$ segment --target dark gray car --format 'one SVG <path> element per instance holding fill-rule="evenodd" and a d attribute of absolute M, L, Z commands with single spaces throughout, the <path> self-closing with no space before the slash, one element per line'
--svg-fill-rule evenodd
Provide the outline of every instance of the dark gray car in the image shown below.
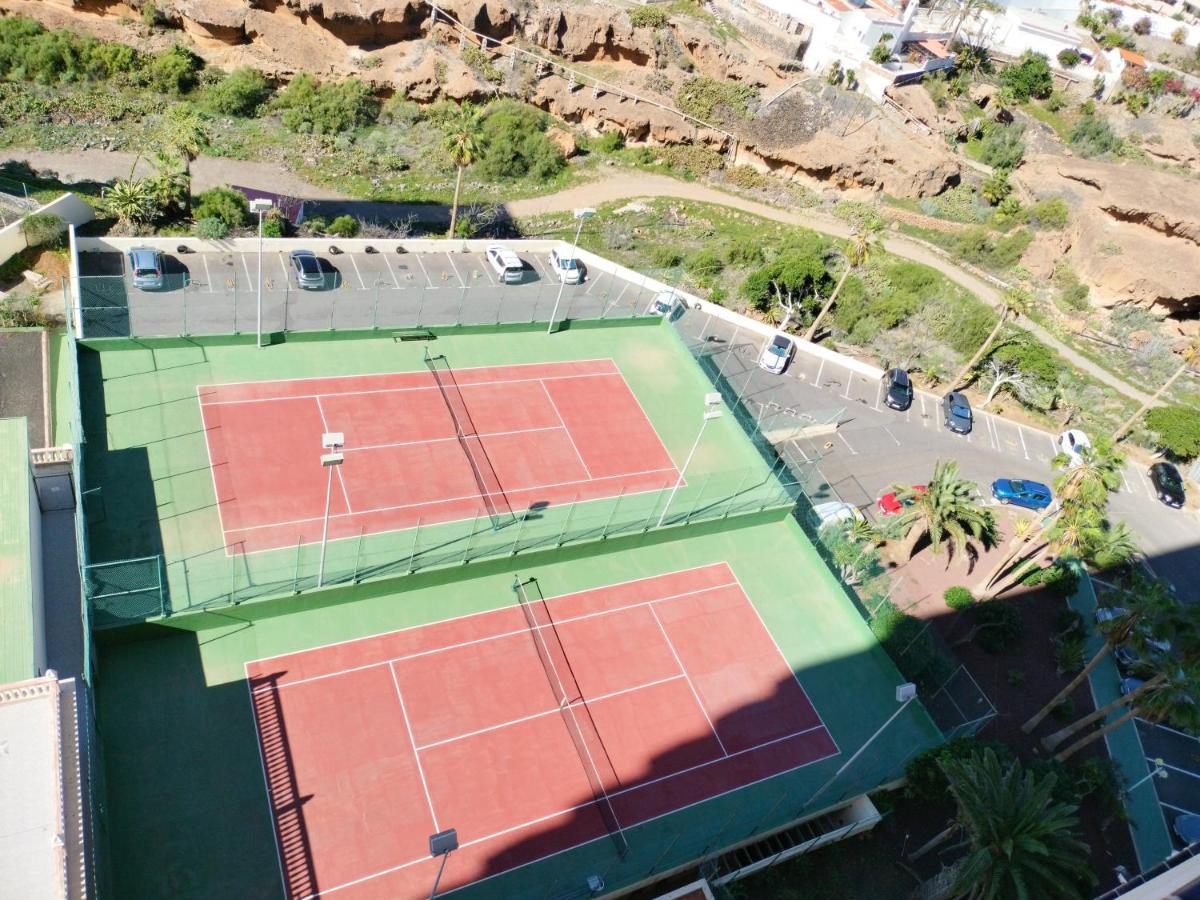
<path fill-rule="evenodd" d="M 307 250 L 294 250 L 290 255 L 293 270 L 299 287 L 306 289 L 319 289 L 325 287 L 325 280 L 320 261 L 314 252 Z"/>
<path fill-rule="evenodd" d="M 883 378 L 885 393 L 884 402 L 888 407 L 901 411 L 907 410 L 911 405 L 914 393 L 912 384 L 907 371 L 901 368 L 892 368 L 885 373 Z"/>
<path fill-rule="evenodd" d="M 973 415 L 968 400 L 961 392 L 952 391 L 944 396 L 942 403 L 945 427 L 953 432 L 965 435 L 971 432 L 973 425 Z"/>

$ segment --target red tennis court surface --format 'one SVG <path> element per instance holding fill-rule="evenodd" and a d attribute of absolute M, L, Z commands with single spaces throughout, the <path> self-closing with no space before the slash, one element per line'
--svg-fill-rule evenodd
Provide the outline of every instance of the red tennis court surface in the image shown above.
<path fill-rule="evenodd" d="M 456 827 L 461 848 L 450 856 L 441 888 L 449 890 L 593 840 L 611 840 L 604 816 L 623 829 L 837 753 L 836 745 L 729 567 L 723 563 L 534 602 L 539 617 L 536 635 L 518 605 L 246 664 L 285 884 L 290 897 L 414 898 L 428 896 L 437 865 L 428 854 L 428 836 Z M 557 642 L 561 654 L 553 675 L 573 680 L 580 698 L 560 706 L 535 641 Z M 604 784 L 599 802 L 592 785 L 597 778 Z"/>
<path fill-rule="evenodd" d="M 328 476 L 319 461 L 323 432 L 344 433 L 344 463 L 335 470 L 329 537 L 341 538 L 486 516 L 488 511 L 472 461 L 458 436 L 448 404 L 431 372 L 402 373 L 215 385 L 198 389 L 225 543 L 245 553 L 320 541 Z M 566 503 L 662 489 L 672 484 L 679 473 L 613 360 L 595 360 L 454 370 L 455 402 L 463 405 L 475 432 L 472 447 L 493 475 L 482 482 L 494 508 L 517 513 L 535 504 Z"/>

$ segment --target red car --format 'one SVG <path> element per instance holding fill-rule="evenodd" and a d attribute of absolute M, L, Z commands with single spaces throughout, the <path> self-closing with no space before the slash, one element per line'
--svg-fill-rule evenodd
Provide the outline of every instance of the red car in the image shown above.
<path fill-rule="evenodd" d="M 912 501 L 910 500 L 904 503 L 899 500 L 895 492 L 888 492 L 880 497 L 877 504 L 880 514 L 884 516 L 892 515 L 898 513 L 907 505 L 911 505 Z M 924 493 L 927 489 L 925 485 L 914 485 L 913 490 L 920 493 Z"/>

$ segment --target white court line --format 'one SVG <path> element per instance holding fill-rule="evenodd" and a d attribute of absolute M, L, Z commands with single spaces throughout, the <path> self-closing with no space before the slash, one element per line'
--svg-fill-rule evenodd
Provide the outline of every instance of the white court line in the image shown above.
<path fill-rule="evenodd" d="M 436 289 L 437 285 L 434 285 L 433 281 L 429 275 L 421 257 L 420 253 L 413 254 L 424 274 L 427 284 L 427 289 Z"/>
<path fill-rule="evenodd" d="M 541 386 L 553 411 L 568 439 L 586 475 L 591 479 L 592 475 L 571 433 L 570 429 L 566 426 L 557 406 L 544 381 L 540 381 Z"/>
<path fill-rule="evenodd" d="M 416 748 L 416 743 L 404 702 L 402 694 L 394 668 L 389 664 L 389 668 L 410 742 L 410 746 L 412 746 L 418 772 L 424 791 L 436 833 L 441 831 L 429 789 L 420 760 L 420 755 Z"/>
<path fill-rule="evenodd" d="M 362 289 L 366 290 L 367 287 L 357 264 L 354 252 L 346 255 L 348 255 L 355 270 Z"/>
<path fill-rule="evenodd" d="M 199 386 L 196 387 L 199 414 L 200 412 L 201 423 L 205 430 L 205 441 L 206 451 L 213 487 L 213 494 L 223 539 L 227 534 L 224 523 L 222 505 L 217 484 L 216 470 L 213 463 L 211 446 L 207 434 L 207 424 L 204 418 L 204 405 L 200 398 Z M 229 556 L 228 549 L 228 542 L 226 542 L 226 555 Z"/>
<path fill-rule="evenodd" d="M 1137 721 L 1142 724 L 1149 725 L 1172 733 L 1194 742 L 1200 742 L 1200 738 L 1186 733 L 1157 722 L 1150 721 L 1139 717 Z"/>
<path fill-rule="evenodd" d="M 1023 452 L 1026 460 L 1031 459 L 1025 441 L 1023 428 L 1017 424 L 1017 428 L 1020 439 Z"/>
<path fill-rule="evenodd" d="M 431 444 L 458 441 L 457 434 L 446 437 L 403 441 L 393 443 L 342 448 L 344 452 L 354 452 L 386 449 L 423 444 Z M 565 426 L 554 425 L 507 431 L 475 434 L 468 437 L 483 438 L 563 430 Z"/>
<path fill-rule="evenodd" d="M 850 444 L 839 429 L 836 433 L 849 450 L 852 455 L 857 455 L 857 452 Z"/>
<path fill-rule="evenodd" d="M 458 279 L 461 287 L 465 288 L 467 286 L 455 264 L 450 253 L 446 252 L 446 256 L 455 275 Z"/>
<path fill-rule="evenodd" d="M 403 387 L 342 391 L 249 398 L 230 400 L 215 400 L 203 401 L 205 405 L 227 405 L 272 402 L 282 402 L 319 397 L 352 397 L 379 394 L 427 391 L 440 390 L 436 384 Z M 583 373 L 557 376 L 553 375 L 527 378 L 499 380 L 458 385 L 460 390 L 503 384 L 513 384 L 604 377 L 624 377 L 617 373 Z"/>
<path fill-rule="evenodd" d="M 502 492 L 474 493 L 457 497 L 433 499 L 411 503 L 362 509 L 352 515 L 360 515 L 426 506 L 434 506 L 442 504 L 491 496 L 502 496 L 513 493 L 529 492 L 627 477 L 635 477 L 663 472 L 677 472 L 677 468 L 672 467 L 617 474 L 585 479 L 580 479 L 550 484 L 541 484 L 511 487 Z M 226 533 L 244 532 L 322 520 L 323 515 L 266 524 L 259 524 L 231 529 Z M 663 487 L 628 493 L 623 496 L 633 496 L 637 494 L 661 491 Z M 331 514 L 330 519 L 345 518 L 352 514 Z"/>
<path fill-rule="evenodd" d="M 416 751 L 423 751 L 477 736 L 497 730 L 559 713 L 567 706 L 573 707 L 588 706 L 616 697 L 686 678 L 686 673 L 681 673 L 594 697 L 554 707 L 473 731 L 464 733 L 416 747 Z"/>
<path fill-rule="evenodd" d="M 208 286 L 208 293 L 214 293 L 213 288 L 211 272 L 207 260 L 207 254 L 203 254 L 201 257 L 206 274 L 206 279 Z"/>
<path fill-rule="evenodd" d="M 395 664 L 479 645 L 494 640 L 529 634 L 530 629 L 527 624 L 517 629 L 413 652 L 399 656 L 286 682 L 278 685 L 265 685 L 255 690 L 255 694 L 271 690 L 280 690 L 383 666 Z M 732 587 L 742 587 L 734 581 L 647 600 L 638 601 L 622 606 L 602 609 L 558 620 L 553 624 L 535 626 L 539 631 L 561 625 L 574 623 L 649 606 L 661 602 L 670 602 Z M 512 605 L 456 617 L 458 619 L 491 614 L 513 608 Z M 363 640 L 356 638 L 298 652 L 301 654 Z M 373 638 L 397 634 L 428 626 L 420 625 L 368 637 Z M 262 662 L 297 655 L 292 653 L 256 660 Z M 450 619 L 426 624 L 442 624 Z M 563 598 L 554 596 L 542 602 Z M 635 582 L 626 582 L 612 585 L 616 586 Z M 562 597 L 577 596 L 573 594 Z"/>
<path fill-rule="evenodd" d="M 348 492 L 342 471 L 341 465 L 334 467 L 336 472 L 348 513 L 353 514 L 353 508 L 348 495 Z M 322 420 L 324 432 L 329 433 L 331 429 L 330 428 L 320 401 L 320 395 L 315 398 L 318 410 Z"/>
<path fill-rule="evenodd" d="M 729 754 L 692 680 L 659 616 L 651 604 L 650 612 L 663 636 L 679 668 L 682 675 L 686 680 L 696 702 L 704 716 L 724 756 L 728 758 Z"/>

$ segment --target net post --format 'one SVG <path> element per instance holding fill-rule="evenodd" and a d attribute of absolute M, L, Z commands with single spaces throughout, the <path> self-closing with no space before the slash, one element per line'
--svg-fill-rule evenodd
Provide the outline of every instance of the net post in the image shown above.
<path fill-rule="evenodd" d="M 663 496 L 664 491 L 669 491 L 671 488 L 662 488 L 655 496 L 654 501 L 651 506 L 647 518 L 643 524 L 641 530 L 643 534 L 648 532 L 657 520 L 658 507 L 659 503 Z"/>
<path fill-rule="evenodd" d="M 416 571 L 415 566 L 415 559 L 417 551 L 419 535 L 421 523 L 421 517 L 419 516 L 413 531 L 413 538 L 407 570 L 407 574 L 412 574 Z"/>

